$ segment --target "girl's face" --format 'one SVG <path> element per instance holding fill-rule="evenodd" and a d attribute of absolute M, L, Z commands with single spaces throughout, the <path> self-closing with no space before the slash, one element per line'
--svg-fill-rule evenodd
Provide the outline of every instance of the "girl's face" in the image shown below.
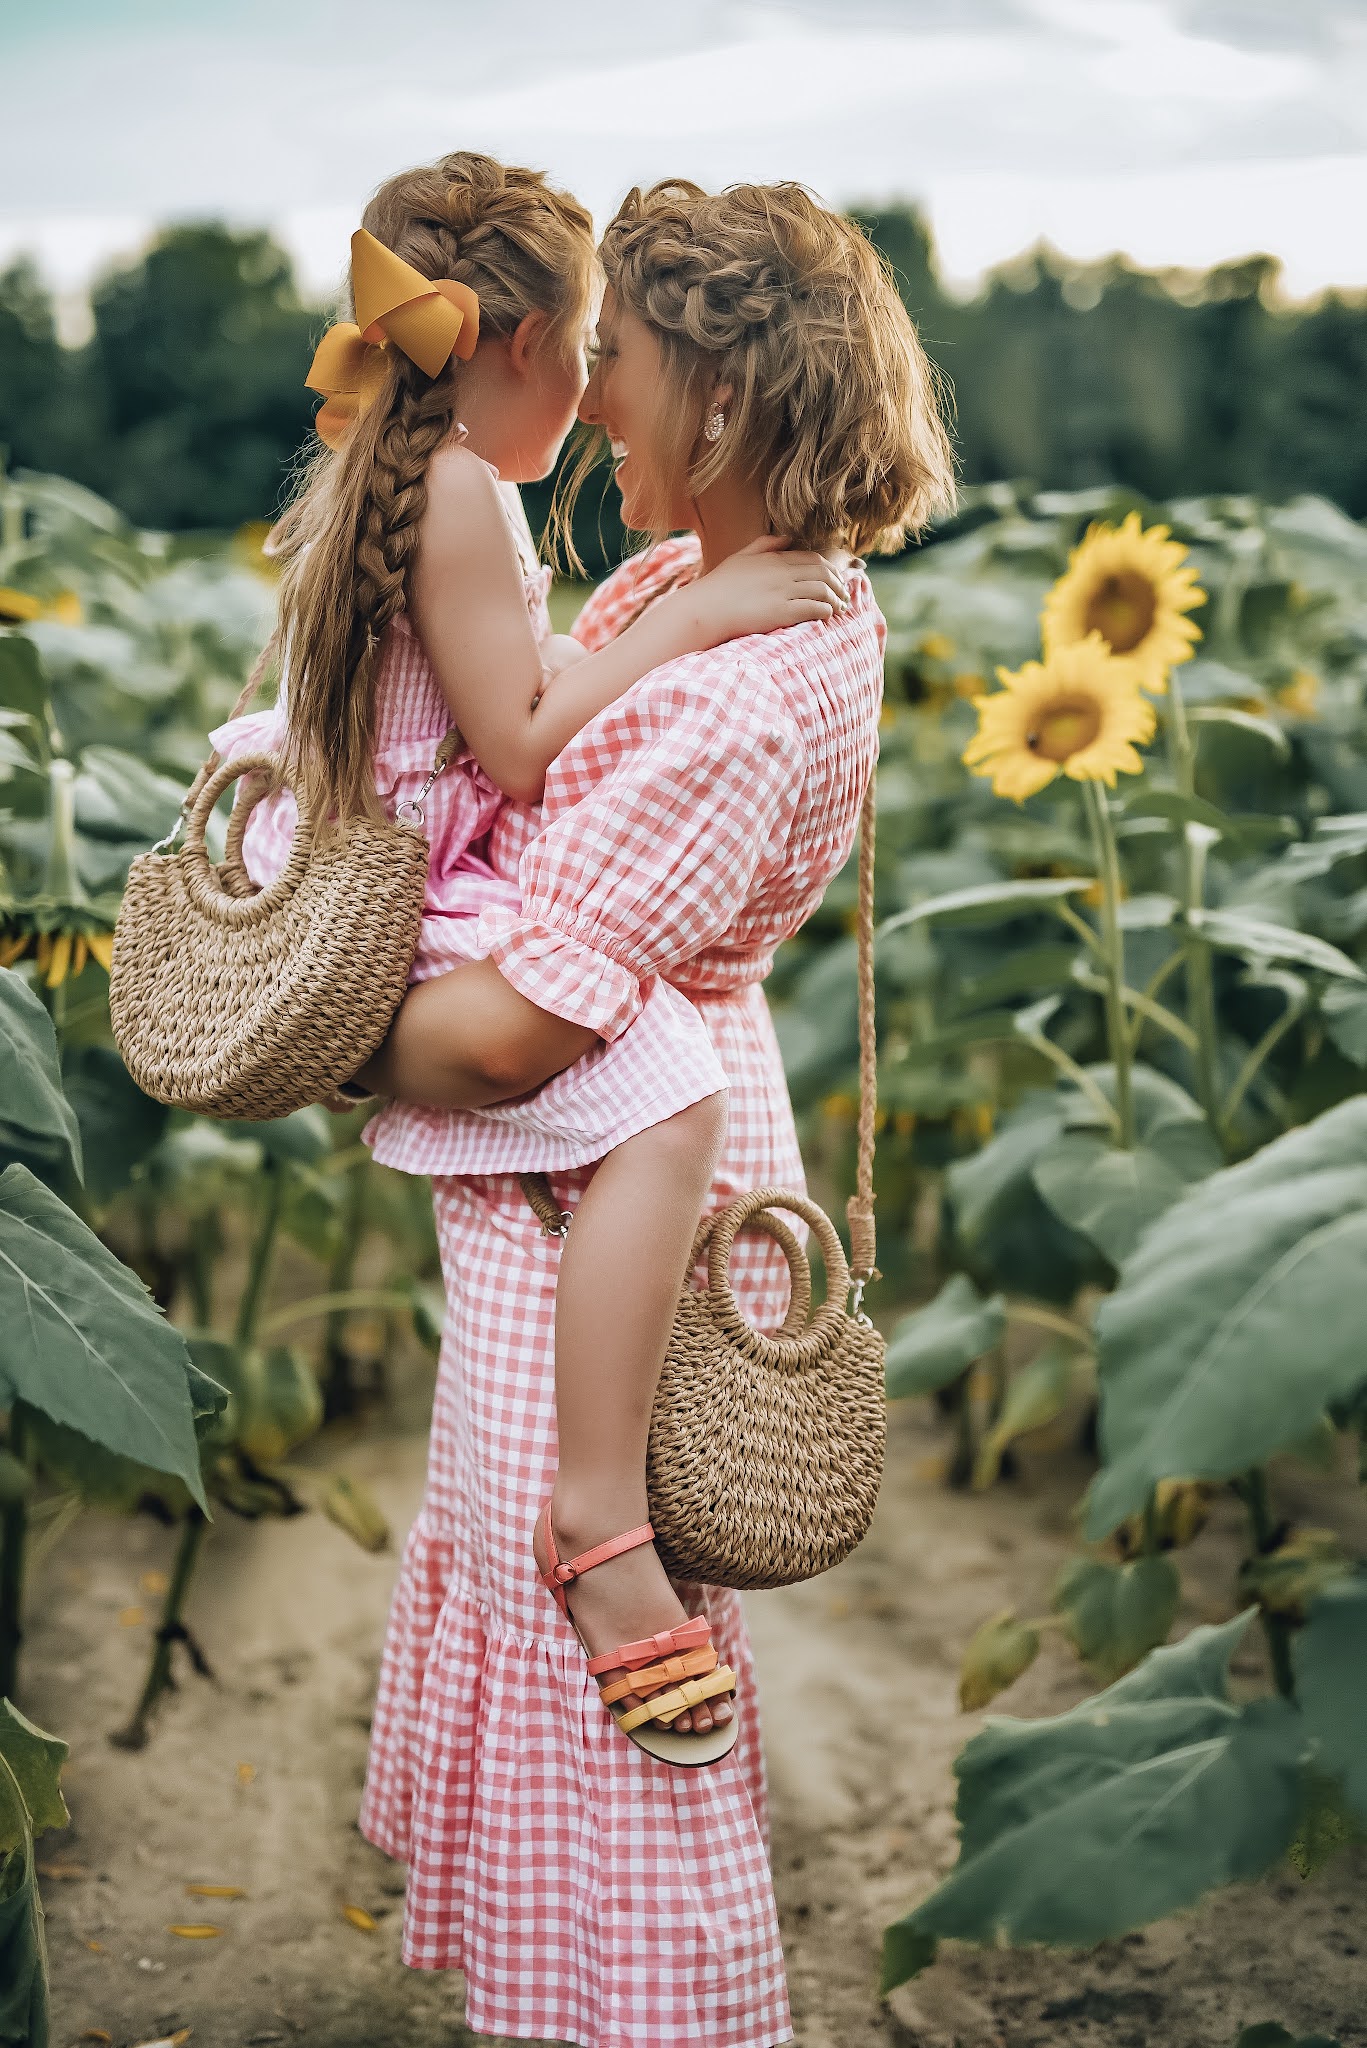
<path fill-rule="evenodd" d="M 499 466 L 506 477 L 520 483 L 542 479 L 552 471 L 575 418 L 587 380 L 587 327 L 569 341 L 546 330 L 543 316 L 529 316 L 540 328 L 528 334 L 514 405 L 509 409 L 508 420 L 516 444 Z"/>
<path fill-rule="evenodd" d="M 677 475 L 676 434 L 666 431 L 664 385 L 660 345 L 653 330 L 619 302 L 610 288 L 605 294 L 598 322 L 596 357 L 578 410 L 581 421 L 604 429 L 611 442 L 624 523 L 637 531 L 672 531 L 690 524 L 693 514 L 685 476 Z"/>

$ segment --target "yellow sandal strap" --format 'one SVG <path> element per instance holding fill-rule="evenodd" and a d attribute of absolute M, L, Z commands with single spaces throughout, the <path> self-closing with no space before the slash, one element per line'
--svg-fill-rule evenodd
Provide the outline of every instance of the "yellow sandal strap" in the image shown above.
<path fill-rule="evenodd" d="M 717 1667 L 718 1655 L 714 1646 L 708 1645 L 625 1676 L 600 1689 L 603 1703 L 610 1706 L 623 1697 L 633 1694 L 643 1698 L 689 1679 L 706 1675 Z"/>
<path fill-rule="evenodd" d="M 735 1674 L 724 1664 L 704 1678 L 687 1680 L 675 1690 L 653 1699 L 617 1718 L 619 1726 L 625 1734 L 651 1720 L 672 1721 L 681 1713 L 703 1703 L 709 1699 L 734 1690 L 736 1685 Z"/>

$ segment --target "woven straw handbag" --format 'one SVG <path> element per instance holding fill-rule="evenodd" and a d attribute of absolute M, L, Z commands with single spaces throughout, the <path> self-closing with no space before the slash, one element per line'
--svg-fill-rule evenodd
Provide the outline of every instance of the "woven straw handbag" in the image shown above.
<path fill-rule="evenodd" d="M 860 1066 L 856 1191 L 847 1205 L 852 1254 L 849 1264 L 831 1219 L 803 1194 L 770 1187 L 751 1191 L 701 1222 L 652 1411 L 647 1454 L 649 1512 L 660 1557 L 672 1579 L 748 1589 L 773 1587 L 817 1576 L 847 1556 L 865 1536 L 876 1505 L 885 1449 L 884 1340 L 860 1307 L 864 1285 L 876 1276 L 872 1178 L 877 1083 L 872 938 L 875 801 L 871 778 L 861 818 L 857 920 Z M 748 1224 L 762 1229 L 782 1247 L 792 1276 L 791 1302 L 780 1330 L 768 1335 L 745 1321 L 727 1280 L 727 1265 L 736 1234 Z M 798 1215 L 811 1226 L 826 1268 L 826 1299 L 812 1315 L 812 1275 L 803 1247 L 777 1211 Z M 543 1175 L 524 1175 L 522 1189 L 548 1235 L 563 1236 L 569 1225 Z M 694 1265 L 706 1256 L 709 1284 L 699 1291 L 690 1285 Z"/>
<path fill-rule="evenodd" d="M 192 786 L 181 814 L 186 838 L 178 853 L 158 849 L 134 859 L 115 931 L 109 991 L 115 1040 L 134 1082 L 156 1100 L 213 1117 L 271 1120 L 328 1097 L 376 1052 L 404 995 L 419 934 L 428 862 L 422 802 L 454 748 L 447 735 L 424 787 L 395 823 L 356 820 L 345 834 L 318 836 L 318 823 L 303 802 L 285 869 L 263 889 L 253 883 L 242 860 L 243 835 L 254 804 L 277 782 L 279 763 L 268 753 L 210 758 Z M 208 820 L 222 793 L 242 775 L 260 779 L 232 808 L 222 863 L 213 865 L 204 841 Z M 232 716 L 249 705 L 266 662 L 263 655 Z"/>

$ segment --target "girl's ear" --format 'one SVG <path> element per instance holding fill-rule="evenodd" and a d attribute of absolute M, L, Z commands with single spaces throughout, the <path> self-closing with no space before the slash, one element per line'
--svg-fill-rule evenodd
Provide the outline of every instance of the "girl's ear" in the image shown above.
<path fill-rule="evenodd" d="M 543 339 L 549 323 L 549 316 L 543 310 L 534 310 L 523 316 L 513 331 L 508 343 L 509 357 L 512 368 L 519 374 L 525 374 Z"/>

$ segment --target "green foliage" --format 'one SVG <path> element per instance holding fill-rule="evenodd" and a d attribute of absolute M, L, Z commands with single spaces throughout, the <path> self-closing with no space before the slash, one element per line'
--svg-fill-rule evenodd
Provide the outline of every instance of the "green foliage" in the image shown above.
<path fill-rule="evenodd" d="M 1344 1795 L 1359 1824 L 1367 1825 L 1367 1747 L 1363 1741 L 1363 1703 L 1367 1696 L 1367 1570 L 1329 1585 L 1314 1604 L 1304 1628 L 1296 1635 L 1294 1653 L 1298 1695 L 1323 1768 L 1341 1778 Z"/>
<path fill-rule="evenodd" d="M 1032 1172 L 1035 1187 L 1060 1220 L 1091 1242 L 1118 1269 L 1130 1255 L 1145 1232 L 1188 1188 L 1218 1167 L 1220 1152 L 1195 1102 L 1170 1078 L 1141 1065 L 1131 1073 L 1136 1115 L 1136 1143 L 1129 1149 L 1114 1144 L 1111 1134 L 1098 1131 L 1096 1108 L 1081 1096 L 1074 1097 L 1062 1131 L 1035 1159 Z M 1096 1082 L 1109 1099 L 1114 1097 L 1114 1076 L 1107 1068 L 1095 1072 Z"/>
<path fill-rule="evenodd" d="M 1357 1098 L 1279 1139 L 1252 1158 L 1199 1184 L 1153 1224 L 1098 1316 L 1103 1469 L 1091 1490 L 1088 1533 L 1099 1538 L 1143 1506 L 1154 1483 L 1166 1477 L 1230 1478 L 1306 1437 L 1329 1402 L 1353 1395 L 1367 1378 L 1361 1340 L 1358 1264 L 1367 1248 L 1367 1100 Z"/>
<path fill-rule="evenodd" d="M 181 1337 L 156 1311 L 141 1283 L 70 1210 L 19 1163 L 0 1173 L 0 1322 L 9 1334 L 0 1354 L 0 1408 L 22 1401 L 119 1455 L 181 1478 L 202 1506 L 204 1500 Z"/>
<path fill-rule="evenodd" d="M 63 1092 L 56 1037 L 50 1016 L 42 1003 L 16 973 L 0 972 L 0 1154 L 11 1161 L 22 1158 L 64 1167 L 79 1178 L 82 1171 L 81 1139 L 77 1119 Z"/>
<path fill-rule="evenodd" d="M 58 1784 L 68 1745 L 36 1728 L 7 1698 L 0 1701 L 0 2042 L 16 2048 L 47 2048 L 49 2034 L 43 1913 L 36 1886 L 33 1850 L 34 1837 L 49 1827 L 64 1827 L 70 1819 Z"/>
<path fill-rule="evenodd" d="M 1024 474 L 1069 491 L 1116 477 L 1153 496 L 1221 491 L 1281 497 L 1310 488 L 1367 515 L 1367 308 L 1361 294 L 1332 292 L 1303 307 L 1277 303 L 1277 264 L 1265 256 L 1224 264 L 1202 274 L 1145 272 L 1123 257 L 1078 264 L 1047 248 L 1029 252 L 1000 267 L 968 302 L 952 298 L 941 286 L 928 227 L 917 210 L 895 206 L 856 215 L 895 267 L 903 296 L 931 354 L 953 381 L 960 458 L 969 481 Z"/>
<path fill-rule="evenodd" d="M 885 1937 L 883 1988 L 887 1990 L 925 1966 L 940 1938 L 1089 1945 L 1188 1906 L 1216 1885 L 1256 1878 L 1284 1853 L 1296 1829 L 1306 1736 L 1298 1713 L 1281 1700 L 1237 1706 L 1228 1697 L 1225 1667 L 1247 1625 L 1247 1616 L 1218 1628 L 1199 1627 L 1174 1648 L 1160 1649 L 1102 1693 L 1064 1714 L 1035 1722 L 996 1719 L 968 1744 L 957 1763 L 960 1856 L 949 1878 Z"/>
<path fill-rule="evenodd" d="M 1062 1617 L 1064 1629 L 1082 1660 L 1105 1682 L 1113 1681 L 1134 1667 L 1146 1653 L 1165 1642 L 1175 1619 L 1180 1596 L 1180 1576 L 1169 1557 L 1147 1555 L 1121 1565 L 1093 1557 L 1079 1557 L 1063 1567 L 1052 1594 L 1051 1608 Z"/>
<path fill-rule="evenodd" d="M 1005 1305 L 999 1295 L 985 1301 L 965 1274 L 951 1275 L 932 1304 L 902 1319 L 890 1336 L 886 1362 L 887 1389 L 891 1399 L 930 1392 L 952 1381 L 999 1341 L 1005 1327 Z"/>
<path fill-rule="evenodd" d="M 1009 1608 L 991 1617 L 977 1629 L 966 1648 L 961 1664 L 959 1702 L 964 1712 L 980 1709 L 1013 1683 L 1034 1662 L 1040 1647 L 1039 1629 L 1028 1623 L 1021 1623 Z"/>

